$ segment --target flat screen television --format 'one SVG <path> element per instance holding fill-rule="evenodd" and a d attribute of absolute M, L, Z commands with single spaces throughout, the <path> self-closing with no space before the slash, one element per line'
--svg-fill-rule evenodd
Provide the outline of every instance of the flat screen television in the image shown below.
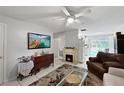
<path fill-rule="evenodd" d="M 48 35 L 39 34 L 33 33 L 28 33 L 28 49 L 35 49 L 46 48 L 50 48 L 51 46 L 51 37 Z"/>

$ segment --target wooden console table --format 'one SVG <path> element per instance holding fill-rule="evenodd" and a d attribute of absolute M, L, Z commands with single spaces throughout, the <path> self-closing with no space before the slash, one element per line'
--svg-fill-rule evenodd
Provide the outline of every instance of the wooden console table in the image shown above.
<path fill-rule="evenodd" d="M 39 71 L 40 71 L 41 68 L 45 68 L 51 65 L 51 64 L 54 65 L 54 54 L 44 54 L 46 55 L 38 56 L 33 58 L 34 66 L 33 71 L 35 74 Z"/>

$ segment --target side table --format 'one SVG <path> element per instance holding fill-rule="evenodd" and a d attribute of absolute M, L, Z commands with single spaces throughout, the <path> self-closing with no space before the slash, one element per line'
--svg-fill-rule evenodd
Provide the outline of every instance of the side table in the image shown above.
<path fill-rule="evenodd" d="M 28 61 L 30 62 L 19 62 L 18 65 L 18 76 L 17 79 L 18 77 L 21 81 L 24 77 L 30 76 L 28 75 L 31 75 L 31 70 L 33 69 L 34 65 L 33 61 Z"/>

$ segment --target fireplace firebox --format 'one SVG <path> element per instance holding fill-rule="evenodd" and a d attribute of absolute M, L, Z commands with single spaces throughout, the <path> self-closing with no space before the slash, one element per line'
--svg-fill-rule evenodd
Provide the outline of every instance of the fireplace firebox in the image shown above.
<path fill-rule="evenodd" d="M 73 62 L 73 55 L 70 55 L 66 54 L 66 61 L 69 62 Z"/>

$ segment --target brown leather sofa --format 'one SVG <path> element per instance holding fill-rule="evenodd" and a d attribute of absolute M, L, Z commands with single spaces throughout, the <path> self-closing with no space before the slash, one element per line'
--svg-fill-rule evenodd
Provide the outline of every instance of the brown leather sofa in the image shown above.
<path fill-rule="evenodd" d="M 108 68 L 110 67 L 123 68 L 124 68 L 124 54 L 118 54 L 110 53 L 98 52 L 96 57 L 89 57 L 89 61 L 87 61 L 88 70 L 93 73 L 101 79 L 103 79 L 103 74 L 108 72 Z"/>

